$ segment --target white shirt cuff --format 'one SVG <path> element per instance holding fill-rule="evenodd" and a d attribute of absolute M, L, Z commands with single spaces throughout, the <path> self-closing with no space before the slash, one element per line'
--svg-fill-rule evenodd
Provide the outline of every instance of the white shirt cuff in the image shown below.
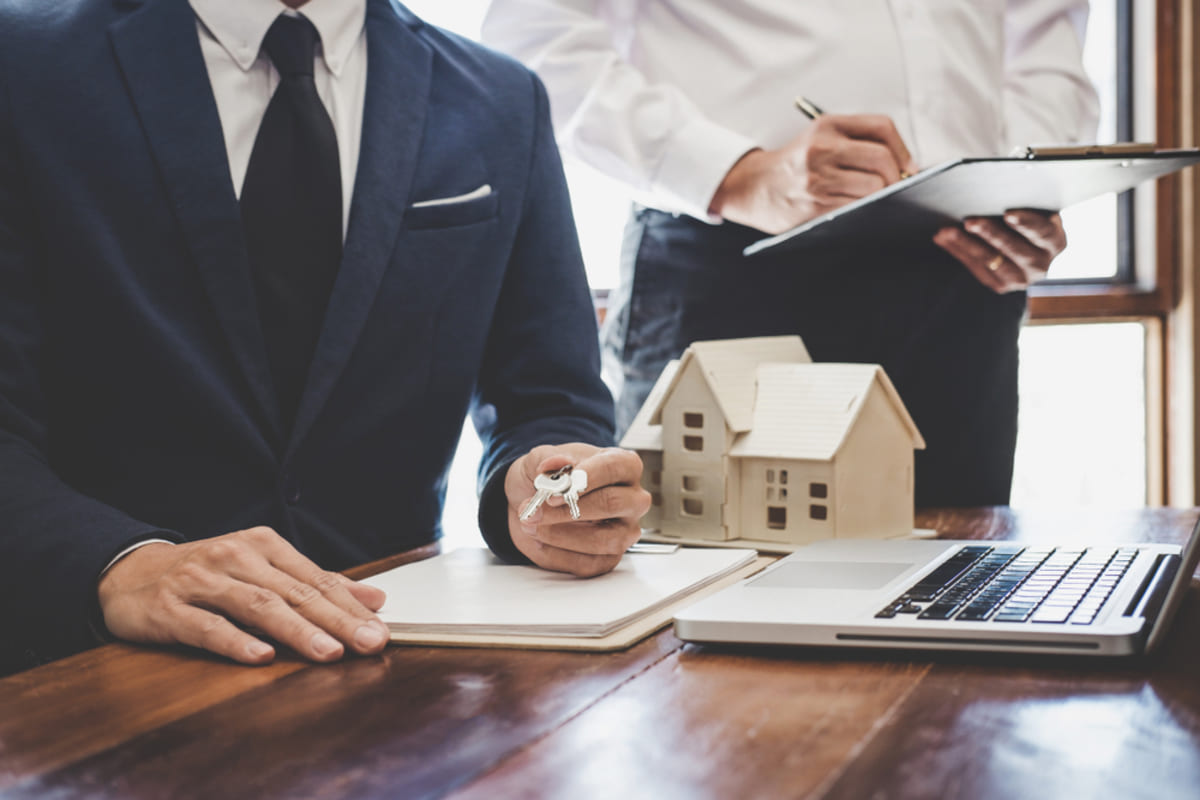
<path fill-rule="evenodd" d="M 157 538 L 152 538 L 136 542 L 119 552 L 104 568 L 98 576 L 97 580 L 102 579 L 113 566 L 126 556 L 138 549 L 148 544 L 157 543 L 176 544 L 176 543 L 165 539 Z"/>
<path fill-rule="evenodd" d="M 729 171 L 740 158 L 760 145 L 752 139 L 702 118 L 698 118 L 691 121 L 677 132 L 666 152 L 653 181 L 653 191 L 656 197 L 664 198 L 672 207 L 663 210 L 679 211 L 710 223 L 721 223 L 721 218 L 710 214 L 709 209 L 714 194 Z"/>

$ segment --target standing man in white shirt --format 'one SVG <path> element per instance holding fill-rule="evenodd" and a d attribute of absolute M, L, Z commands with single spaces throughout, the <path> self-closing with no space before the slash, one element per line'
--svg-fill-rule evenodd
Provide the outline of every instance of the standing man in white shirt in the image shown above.
<path fill-rule="evenodd" d="M 916 501 L 919 506 L 1006 504 L 1009 498 L 1017 421 L 1017 341 L 1029 284 L 1041 278 L 1066 243 L 1059 215 L 1015 210 L 998 219 L 969 219 L 914 247 L 863 237 L 835 248 L 743 258 L 742 248 L 766 234 L 780 232 L 899 180 L 902 175 L 954 158 L 1003 154 L 1016 145 L 1086 141 L 1094 137 L 1098 103 L 1080 60 L 1088 7 L 1086 0 L 874 0 L 841 4 L 774 0 L 660 0 L 493 0 L 482 29 L 485 42 L 517 56 L 541 75 L 548 88 L 560 147 L 628 185 L 640 202 L 626 232 L 619 286 L 612 295 L 602 337 L 606 374 L 617 395 L 618 430 L 627 427 L 665 363 L 695 339 L 800 333 L 816 360 L 882 363 L 894 381 L 929 445 L 917 455 Z M 809 121 L 792 104 L 799 94 L 829 112 Z"/>

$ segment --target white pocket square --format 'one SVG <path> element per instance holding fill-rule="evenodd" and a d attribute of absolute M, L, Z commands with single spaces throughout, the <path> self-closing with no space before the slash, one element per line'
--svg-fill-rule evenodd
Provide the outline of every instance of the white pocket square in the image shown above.
<path fill-rule="evenodd" d="M 489 184 L 485 184 L 470 192 L 454 196 L 421 201 L 412 204 L 412 208 L 419 208 L 437 206 L 461 203 L 480 198 L 485 197 L 492 193 L 492 189 Z"/>

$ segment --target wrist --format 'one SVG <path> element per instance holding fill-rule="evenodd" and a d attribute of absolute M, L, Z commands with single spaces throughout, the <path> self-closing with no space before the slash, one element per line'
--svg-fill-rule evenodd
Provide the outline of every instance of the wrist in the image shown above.
<path fill-rule="evenodd" d="M 760 166 L 767 153 L 760 148 L 755 148 L 746 153 L 734 163 L 720 183 L 710 202 L 709 214 L 723 218 L 730 218 L 731 213 L 736 214 L 738 209 L 743 207 L 758 181 L 757 177 L 760 172 Z"/>

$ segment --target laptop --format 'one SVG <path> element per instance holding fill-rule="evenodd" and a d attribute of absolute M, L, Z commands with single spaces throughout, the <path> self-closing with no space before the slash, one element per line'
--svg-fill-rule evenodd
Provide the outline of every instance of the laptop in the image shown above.
<path fill-rule="evenodd" d="M 1189 585 L 1200 556 L 1200 522 L 1184 546 L 1166 544 L 1045 546 L 1040 543 L 938 540 L 830 540 L 805 546 L 751 577 L 718 592 L 677 613 L 674 632 L 685 641 L 697 642 L 1042 653 L 1094 656 L 1126 656 L 1150 652 L 1160 644 Z"/>

